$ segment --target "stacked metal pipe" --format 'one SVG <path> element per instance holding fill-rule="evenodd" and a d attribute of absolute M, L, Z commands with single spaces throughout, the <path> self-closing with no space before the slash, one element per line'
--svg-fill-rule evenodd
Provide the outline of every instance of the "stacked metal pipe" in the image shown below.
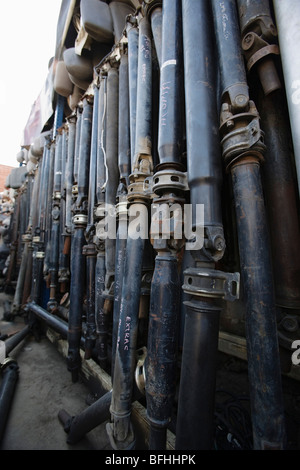
<path fill-rule="evenodd" d="M 284 449 L 286 444 L 280 358 L 286 357 L 299 328 L 299 249 L 299 196 L 293 157 L 293 137 L 291 133 L 275 21 L 269 1 L 219 0 L 145 0 L 124 21 L 123 33 L 106 56 L 94 68 L 93 80 L 72 112 L 67 115 L 64 99 L 58 96 L 53 127 L 44 144 L 43 156 L 20 190 L 17 198 L 8 283 L 12 280 L 15 263 L 19 262 L 13 313 L 23 308 L 63 335 L 68 343 L 67 367 L 74 381 L 78 380 L 81 368 L 81 348 L 86 360 L 93 359 L 111 376 L 112 390 L 76 419 L 63 410 L 59 414 L 72 444 L 90 430 L 108 418 L 107 431 L 112 449 L 135 449 L 136 437 L 132 417 L 132 402 L 142 397 L 149 422 L 148 447 L 153 450 L 165 449 L 170 423 L 176 435 L 176 450 L 213 449 L 215 436 L 215 389 L 218 354 L 218 341 L 222 316 L 232 311 L 228 304 L 237 302 L 245 312 L 247 356 L 254 449 Z M 228 252 L 235 262 L 228 263 Z"/>

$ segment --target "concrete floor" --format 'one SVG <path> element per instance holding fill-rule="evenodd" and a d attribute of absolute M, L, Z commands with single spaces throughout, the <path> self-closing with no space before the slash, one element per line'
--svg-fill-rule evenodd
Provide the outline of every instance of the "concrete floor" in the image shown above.
<path fill-rule="evenodd" d="M 16 360 L 19 368 L 19 373 L 3 438 L 0 446 L 0 450 L 111 450 L 105 428 L 105 422 L 90 432 L 78 443 L 74 445 L 67 444 L 67 434 L 58 418 L 59 411 L 63 409 L 73 416 L 81 412 L 87 408 L 87 402 L 90 398 L 90 391 L 81 378 L 74 384 L 71 379 L 71 374 L 67 370 L 66 361 L 45 335 L 38 342 L 32 335 L 28 335 L 8 356 Z M 7 295 L 0 293 L 0 327 L 1 335 L 14 333 L 24 328 L 25 324 L 23 318 L 17 316 L 13 322 L 3 321 L 3 300 L 11 298 Z"/>
<path fill-rule="evenodd" d="M 19 375 L 3 437 L 0 443 L 0 450 L 104 450 L 103 457 L 108 452 L 113 450 L 110 445 L 104 422 L 88 433 L 76 444 L 70 445 L 66 442 L 68 436 L 58 418 L 59 411 L 66 410 L 72 417 L 85 410 L 92 401 L 94 391 L 82 376 L 77 383 L 73 383 L 70 372 L 68 371 L 65 356 L 55 342 L 49 339 L 49 335 L 43 335 L 39 341 L 30 334 L 8 355 L 17 361 L 19 369 Z M 221 353 L 217 373 L 217 389 L 226 390 L 235 395 L 248 395 L 247 363 Z M 299 380 L 294 380 L 283 376 L 283 386 L 288 439 L 288 449 L 295 450 L 300 450 L 300 405 Z M 135 450 L 144 450 L 149 426 L 144 407 L 136 401 L 133 405 L 132 417 L 135 427 L 138 431 L 139 446 Z M 12 300 L 12 296 L 0 292 L 0 329 L 1 335 L 12 334 L 24 328 L 25 324 L 23 317 L 15 317 L 13 322 L 3 320 L 4 303 L 5 299 Z M 174 434 L 168 432 L 167 449 L 174 449 Z M 104 392 L 110 389 L 109 376 Z M 224 439 L 221 435 L 220 442 Z"/>

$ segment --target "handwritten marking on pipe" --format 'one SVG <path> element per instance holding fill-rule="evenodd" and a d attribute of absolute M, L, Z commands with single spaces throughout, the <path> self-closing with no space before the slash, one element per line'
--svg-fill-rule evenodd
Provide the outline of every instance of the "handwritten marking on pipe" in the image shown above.
<path fill-rule="evenodd" d="M 294 80 L 292 83 L 291 87 L 294 91 L 295 90 L 292 94 L 292 100 L 293 104 L 297 104 L 296 105 L 300 104 L 300 80 Z"/>

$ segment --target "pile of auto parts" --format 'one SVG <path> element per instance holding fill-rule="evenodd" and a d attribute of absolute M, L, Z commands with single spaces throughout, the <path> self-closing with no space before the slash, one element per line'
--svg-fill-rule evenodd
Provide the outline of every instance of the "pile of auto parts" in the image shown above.
<path fill-rule="evenodd" d="M 291 368 L 291 347 L 299 332 L 299 200 L 296 153 L 298 136 L 284 90 L 284 79 L 289 63 L 282 67 L 275 19 L 278 15 L 279 37 L 286 33 L 279 2 L 234 0 L 157 0 L 110 2 L 80 0 L 62 8 L 66 34 L 57 46 L 55 60 L 55 115 L 30 151 L 32 156 L 25 183 L 18 190 L 12 228 L 11 259 L 6 284 L 17 281 L 11 315 L 24 311 L 32 324 L 39 318 L 65 338 L 68 344 L 67 367 L 74 382 L 78 380 L 82 358 L 94 360 L 111 378 L 112 388 L 80 416 L 72 417 L 64 410 L 59 413 L 71 443 L 108 418 L 107 431 L 112 449 L 135 449 L 136 439 L 132 418 L 132 401 L 141 400 L 145 405 L 149 426 L 148 447 L 153 450 L 166 449 L 167 431 L 173 421 L 176 450 L 214 448 L 215 432 L 216 363 L 221 332 L 245 338 L 250 395 L 253 449 L 285 449 L 286 441 L 281 374 Z"/>

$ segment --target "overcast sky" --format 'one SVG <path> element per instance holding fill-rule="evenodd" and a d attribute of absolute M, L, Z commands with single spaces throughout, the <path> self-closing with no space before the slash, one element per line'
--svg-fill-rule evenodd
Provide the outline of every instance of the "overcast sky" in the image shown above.
<path fill-rule="evenodd" d="M 42 89 L 48 73 L 48 64 L 55 51 L 56 27 L 60 9 L 61 0 L 22 0 L 6 1 L 2 0 L 0 4 L 1 8 L 1 20 L 0 85 L 1 94 L 0 123 L 0 164 L 14 166 L 20 166 L 15 157 L 20 150 L 20 145 L 24 128 L 27 122 L 32 106 Z"/>

